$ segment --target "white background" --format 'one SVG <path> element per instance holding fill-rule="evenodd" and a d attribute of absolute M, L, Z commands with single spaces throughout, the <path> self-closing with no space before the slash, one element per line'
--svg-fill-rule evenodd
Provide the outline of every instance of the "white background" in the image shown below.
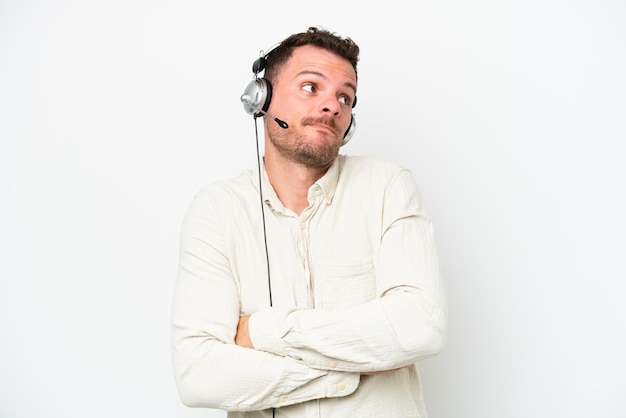
<path fill-rule="evenodd" d="M 447 344 L 442 354 L 422 363 L 426 399 L 431 418 L 620 417 L 626 416 L 626 303 L 625 179 L 623 143 L 626 139 L 626 7 L 623 1 L 388 1 L 371 4 L 359 1 L 278 2 L 1 0 L 0 13 L 0 417 L 224 417 L 223 411 L 185 408 L 178 399 L 170 364 L 169 312 L 176 271 L 179 227 L 189 202 L 201 184 L 234 175 L 256 163 L 254 123 L 239 101 L 257 54 L 290 34 L 317 24 L 354 39 L 362 48 L 356 135 L 343 153 L 383 155 L 412 168 L 434 221 L 448 296 L 450 317 Z"/>

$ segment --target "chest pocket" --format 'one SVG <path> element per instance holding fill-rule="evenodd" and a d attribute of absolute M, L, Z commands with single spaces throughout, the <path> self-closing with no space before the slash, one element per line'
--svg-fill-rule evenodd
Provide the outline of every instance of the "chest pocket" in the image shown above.
<path fill-rule="evenodd" d="M 348 264 L 336 265 L 322 265 L 318 266 L 314 285 L 315 293 L 315 306 L 324 309 L 332 309 L 343 308 L 371 300 L 375 297 L 376 291 L 375 271 L 371 258 Z"/>

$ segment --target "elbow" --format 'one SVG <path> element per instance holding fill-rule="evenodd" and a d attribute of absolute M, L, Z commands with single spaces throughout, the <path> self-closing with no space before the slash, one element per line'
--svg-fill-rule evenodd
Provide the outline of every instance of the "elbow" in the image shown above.
<path fill-rule="evenodd" d="M 201 385 L 194 379 L 187 376 L 179 376 L 175 379 L 179 397 L 183 405 L 190 408 L 224 408 L 220 400 L 215 397 L 211 396 L 211 393 L 217 393 L 217 392 Z"/>
<path fill-rule="evenodd" d="M 444 316 L 434 315 L 416 315 L 415 320 L 409 323 L 403 330 L 405 338 L 399 338 L 399 349 L 405 352 L 408 357 L 415 361 L 421 360 L 439 354 L 444 348 L 446 340 L 446 322 Z"/>
<path fill-rule="evenodd" d="M 207 402 L 206 393 L 202 394 L 198 392 L 198 385 L 194 384 L 192 379 L 187 373 L 181 372 L 183 373 L 176 373 L 175 380 L 180 400 L 186 406 L 191 408 L 204 407 L 211 407 L 210 402 Z"/>
<path fill-rule="evenodd" d="M 446 340 L 445 325 L 445 320 L 434 320 L 430 323 L 423 326 L 423 332 L 417 333 L 417 338 L 415 341 L 416 346 L 418 349 L 418 358 L 422 359 L 434 356 L 442 352 L 444 348 Z"/>
<path fill-rule="evenodd" d="M 183 405 L 190 408 L 215 408 L 213 405 L 207 404 L 204 400 L 200 400 L 198 396 L 187 391 L 179 389 L 179 397 Z"/>
<path fill-rule="evenodd" d="M 193 408 L 214 408 L 219 407 L 219 402 L 214 395 L 218 393 L 214 388 L 214 381 L 211 377 L 210 369 L 202 365 L 198 360 L 197 355 L 192 355 L 188 352 L 175 349 L 173 357 L 173 369 L 174 379 L 179 397 L 183 405 Z"/>
<path fill-rule="evenodd" d="M 432 332 L 432 334 L 427 343 L 427 350 L 424 356 L 428 357 L 436 355 L 440 353 L 443 349 L 445 345 L 445 333 L 443 329 L 437 329 Z"/>
<path fill-rule="evenodd" d="M 184 365 L 180 364 L 174 364 L 174 376 L 179 398 L 185 407 L 196 408 L 206 408 L 221 409 L 227 411 L 238 411 L 241 407 L 237 402 L 232 401 L 234 394 L 228 389 L 233 387 L 233 381 L 228 379 L 225 371 L 214 365 L 203 365 L 198 362 L 186 362 Z"/>
<path fill-rule="evenodd" d="M 445 343 L 445 338 L 444 334 L 441 330 L 433 329 L 428 330 L 422 330 L 422 332 L 416 332 L 413 336 L 410 346 L 405 346 L 403 350 L 405 351 L 407 358 L 411 359 L 411 362 L 419 361 L 439 354 L 443 350 Z"/>

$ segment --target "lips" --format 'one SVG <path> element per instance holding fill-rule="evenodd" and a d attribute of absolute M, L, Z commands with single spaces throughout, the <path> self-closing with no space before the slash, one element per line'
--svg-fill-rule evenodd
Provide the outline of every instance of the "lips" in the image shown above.
<path fill-rule="evenodd" d="M 317 129 L 326 131 L 334 133 L 336 133 L 333 127 L 330 126 L 325 124 L 312 124 L 314 125 L 309 125 Z"/>
<path fill-rule="evenodd" d="M 316 129 L 331 132 L 336 135 L 337 133 L 336 125 L 333 119 L 324 119 L 322 120 L 311 120 L 305 121 L 305 125 L 310 126 Z"/>

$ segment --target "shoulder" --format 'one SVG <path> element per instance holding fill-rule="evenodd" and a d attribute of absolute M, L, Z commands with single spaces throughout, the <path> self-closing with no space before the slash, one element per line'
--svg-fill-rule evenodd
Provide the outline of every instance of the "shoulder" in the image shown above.
<path fill-rule="evenodd" d="M 252 190 L 254 192 L 259 189 L 254 180 L 254 174 L 252 170 L 246 170 L 236 177 L 225 179 L 216 180 L 216 181 L 202 185 L 197 192 L 196 198 L 213 200 L 218 199 L 240 198 L 243 195 L 249 194 Z"/>
<path fill-rule="evenodd" d="M 250 205 L 246 202 L 253 201 L 258 205 L 258 186 L 254 180 L 254 173 L 251 169 L 243 172 L 236 177 L 226 179 L 222 179 L 200 186 L 196 193 L 192 198 L 188 210 L 188 216 L 212 217 L 217 216 L 221 217 L 228 216 L 235 211 L 240 212 Z"/>
<path fill-rule="evenodd" d="M 255 185 L 254 178 L 256 172 L 251 170 L 242 172 L 239 176 L 228 179 L 222 179 L 200 186 L 198 190 L 189 203 L 183 219 L 181 238 L 202 237 L 202 240 L 216 239 L 224 236 L 224 231 L 242 219 L 254 214 L 251 208 L 258 209 L 258 186 Z"/>
<path fill-rule="evenodd" d="M 388 181 L 396 177 L 402 173 L 410 174 L 409 170 L 396 162 L 391 160 L 379 157 L 362 155 L 341 155 L 337 158 L 340 165 L 340 172 L 343 177 L 353 178 L 354 177 L 363 177 L 367 180 L 372 180 L 376 179 L 381 180 L 385 179 Z"/>
<path fill-rule="evenodd" d="M 379 157 L 356 155 L 358 156 L 340 156 L 340 183 L 344 190 L 374 194 L 379 196 L 386 200 L 399 200 L 410 199 L 420 203 L 422 199 L 420 189 L 414 174 L 409 168 L 391 160 Z"/>

